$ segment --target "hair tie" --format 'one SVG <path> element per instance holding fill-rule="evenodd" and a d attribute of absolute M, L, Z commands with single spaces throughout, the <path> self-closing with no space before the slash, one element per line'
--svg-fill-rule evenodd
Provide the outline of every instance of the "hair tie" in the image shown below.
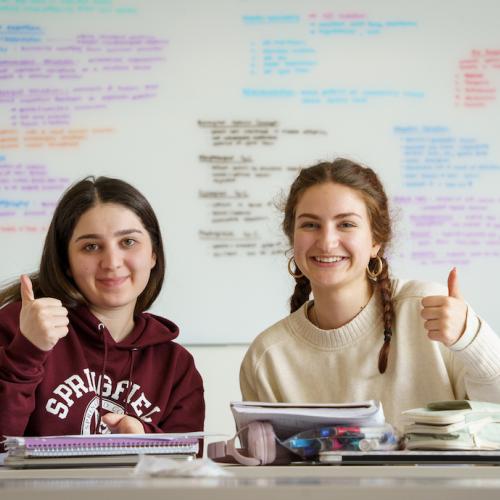
<path fill-rule="evenodd" d="M 389 329 L 385 329 L 384 332 L 384 343 L 386 342 L 390 342 L 392 337 L 392 331 Z"/>

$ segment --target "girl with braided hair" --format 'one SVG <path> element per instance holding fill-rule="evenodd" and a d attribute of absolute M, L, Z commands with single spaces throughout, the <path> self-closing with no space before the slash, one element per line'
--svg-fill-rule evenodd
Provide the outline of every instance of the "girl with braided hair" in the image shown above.
<path fill-rule="evenodd" d="M 460 294 L 456 269 L 451 270 L 448 280 L 448 290 L 436 284 L 391 278 L 385 252 L 392 235 L 387 196 L 381 183 L 374 171 L 347 159 L 339 158 L 332 162 L 325 162 L 302 170 L 292 185 L 284 210 L 283 229 L 293 249 L 287 268 L 295 280 L 295 290 L 290 300 L 291 314 L 263 332 L 254 340 L 244 358 L 240 372 L 240 385 L 244 400 L 299 403 L 308 402 L 338 403 L 374 399 L 382 401 L 387 421 L 399 427 L 401 412 L 437 400 L 470 399 L 500 402 L 500 339 L 484 321 L 476 315 Z"/>

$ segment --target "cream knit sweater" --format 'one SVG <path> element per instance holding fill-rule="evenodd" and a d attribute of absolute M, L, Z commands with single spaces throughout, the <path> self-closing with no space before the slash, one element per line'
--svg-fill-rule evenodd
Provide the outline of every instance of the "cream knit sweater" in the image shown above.
<path fill-rule="evenodd" d="M 380 375 L 377 365 L 379 352 L 383 342 L 383 326 L 381 302 L 378 293 L 374 293 L 366 307 L 350 322 L 341 328 L 327 331 L 319 329 L 308 320 L 307 313 L 310 302 L 266 330 L 253 341 L 242 362 L 240 373 L 240 385 L 243 399 L 253 401 L 286 402 L 315 402 L 332 403 L 376 399 L 382 402 L 387 422 L 401 428 L 401 412 L 437 400 L 470 399 L 500 403 L 500 338 L 468 307 L 466 332 L 452 350 L 439 342 L 429 341 L 420 316 L 421 300 L 424 296 L 447 294 L 447 290 L 436 284 L 411 281 L 393 280 L 395 318 L 387 371 Z"/>

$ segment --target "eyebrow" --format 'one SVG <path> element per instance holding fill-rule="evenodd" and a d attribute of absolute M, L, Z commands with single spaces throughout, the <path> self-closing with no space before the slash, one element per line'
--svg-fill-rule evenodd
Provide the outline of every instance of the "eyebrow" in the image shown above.
<path fill-rule="evenodd" d="M 144 234 L 142 233 L 144 232 L 139 229 L 123 229 L 125 230 L 121 230 L 114 233 L 114 236 L 122 236 L 129 235 L 135 233 Z M 90 234 L 86 234 L 82 235 L 75 239 L 75 242 L 86 239 L 99 239 L 103 238 L 103 236 L 99 234 L 93 233 L 88 233 Z"/>
<path fill-rule="evenodd" d="M 358 214 L 354 212 L 348 212 L 346 213 L 342 213 L 338 214 L 333 217 L 335 219 L 342 219 L 342 218 L 354 216 L 359 218 L 362 219 L 361 215 Z M 314 214 L 308 213 L 302 213 L 297 216 L 297 219 L 302 218 L 310 218 L 318 220 L 320 219 L 320 217 Z"/>

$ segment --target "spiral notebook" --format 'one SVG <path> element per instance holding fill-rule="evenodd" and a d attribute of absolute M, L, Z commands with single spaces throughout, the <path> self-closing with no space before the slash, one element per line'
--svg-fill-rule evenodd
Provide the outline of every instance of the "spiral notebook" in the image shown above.
<path fill-rule="evenodd" d="M 6 437 L 4 444 L 8 454 L 3 465 L 19 468 L 66 466 L 70 467 L 98 465 L 131 465 L 136 463 L 139 456 L 144 454 L 167 455 L 172 458 L 194 458 L 199 450 L 199 439 L 203 437 L 203 433 L 188 433 L 186 434 L 136 434 L 80 435 L 36 437 Z"/>

